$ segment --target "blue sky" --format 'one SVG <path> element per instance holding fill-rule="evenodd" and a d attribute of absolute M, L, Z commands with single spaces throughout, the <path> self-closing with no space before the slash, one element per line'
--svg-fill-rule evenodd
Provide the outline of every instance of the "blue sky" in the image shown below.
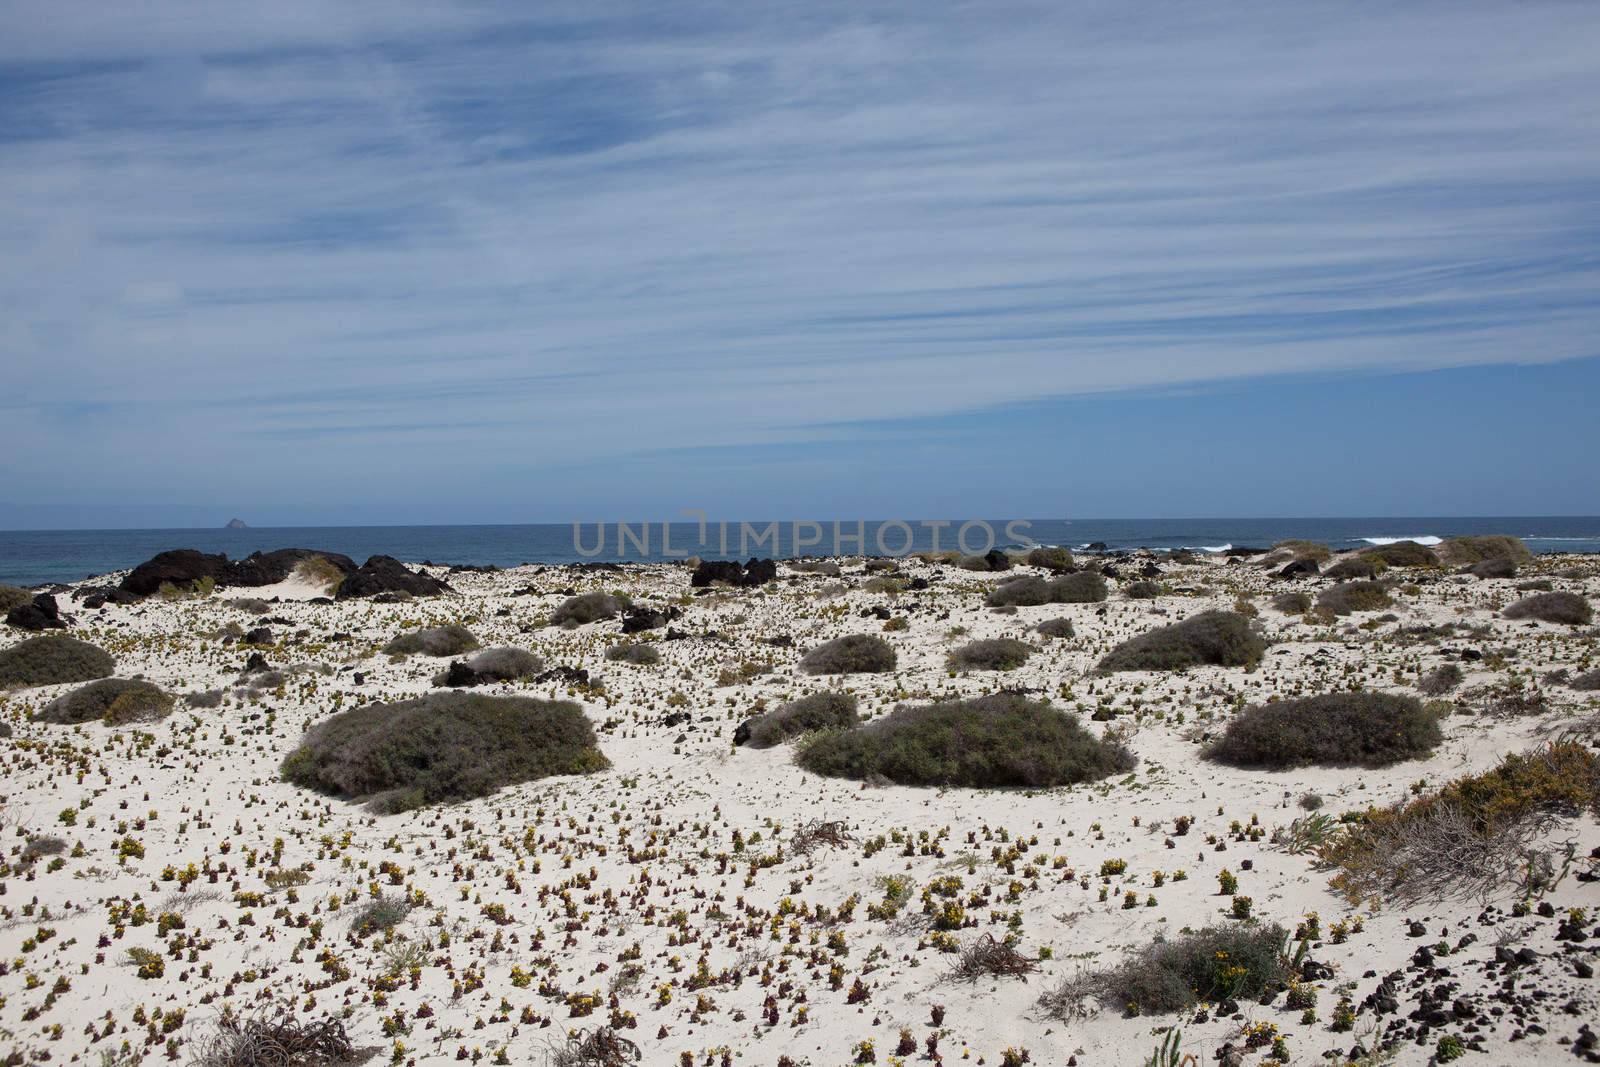
<path fill-rule="evenodd" d="M 0 527 L 215 525 L 235 513 L 258 525 L 662 518 L 692 506 L 725 516 L 1486 514 L 1599 512 L 1600 269 L 1600 5 L 1581 3 L 1243 4 L 454 4 L 410 2 L 138 3 L 66 20 L 55 3 L 0 0 L 0 401 L 12 446 L 0 454 Z"/>

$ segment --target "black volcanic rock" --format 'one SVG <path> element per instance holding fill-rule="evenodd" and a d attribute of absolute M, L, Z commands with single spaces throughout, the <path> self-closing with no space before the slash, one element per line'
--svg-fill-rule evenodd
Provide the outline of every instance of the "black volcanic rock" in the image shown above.
<path fill-rule="evenodd" d="M 1320 569 L 1316 561 L 1309 559 L 1296 559 L 1284 566 L 1278 573 L 1279 577 L 1290 579 L 1305 577 L 1313 577 L 1319 575 Z"/>
<path fill-rule="evenodd" d="M 423 573 L 411 571 L 393 557 L 378 555 L 370 557 L 361 567 L 349 572 L 337 592 L 337 599 L 341 600 L 385 594 L 404 593 L 414 596 L 428 596 L 453 591 L 446 583 Z"/>
<path fill-rule="evenodd" d="M 753 587 L 775 580 L 777 573 L 775 560 L 751 558 L 743 567 L 736 561 L 702 560 L 696 568 L 691 578 L 691 587 L 704 588 L 718 582 L 736 586 Z"/>
<path fill-rule="evenodd" d="M 302 561 L 321 557 L 347 575 L 357 570 L 357 566 L 351 558 L 339 553 L 300 548 L 287 548 L 265 553 L 258 551 L 243 559 L 227 564 L 221 584 L 250 587 L 276 584 L 287 579 Z"/>
<path fill-rule="evenodd" d="M 55 598 L 48 593 L 40 593 L 33 598 L 32 602 L 20 605 L 9 612 L 5 620 L 7 624 L 27 631 L 40 631 L 48 629 L 65 629 L 67 624 L 62 620 Z"/>
<path fill-rule="evenodd" d="M 205 554 L 193 549 L 178 549 L 162 552 L 134 568 L 121 582 L 120 588 L 141 597 L 155 594 L 162 585 L 168 583 L 181 588 L 207 577 L 216 582 L 222 582 L 229 564 L 225 554 Z"/>

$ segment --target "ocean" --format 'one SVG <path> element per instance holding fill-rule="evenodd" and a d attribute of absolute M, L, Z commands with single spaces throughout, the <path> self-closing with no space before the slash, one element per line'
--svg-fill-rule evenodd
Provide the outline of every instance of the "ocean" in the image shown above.
<path fill-rule="evenodd" d="M 26 586 L 72 581 L 129 568 L 165 549 L 188 548 L 240 558 L 256 550 L 301 547 L 344 553 L 360 562 L 372 554 L 387 554 L 403 561 L 508 566 L 529 563 L 662 560 L 694 555 L 706 558 L 781 557 L 860 553 L 897 555 L 939 547 L 981 552 L 990 544 L 1007 548 L 1033 543 L 1065 546 L 1078 551 L 1100 542 L 1110 551 L 1141 548 L 1223 551 L 1231 547 L 1264 547 L 1288 538 L 1310 539 L 1344 550 L 1403 538 L 1432 543 L 1449 536 L 1506 533 L 1522 537 L 1535 553 L 1600 553 L 1600 517 L 1555 517 L 1151 519 L 749 522 L 593 524 L 483 525 L 141 529 L 56 531 L 0 531 L 0 582 Z"/>

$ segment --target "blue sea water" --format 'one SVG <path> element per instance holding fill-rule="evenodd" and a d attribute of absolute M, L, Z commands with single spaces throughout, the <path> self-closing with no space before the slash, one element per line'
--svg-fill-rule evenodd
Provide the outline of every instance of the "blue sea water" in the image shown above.
<path fill-rule="evenodd" d="M 359 561 L 378 553 L 405 561 L 510 566 L 525 563 L 660 560 L 692 555 L 710 558 L 779 557 L 862 553 L 896 555 L 933 548 L 956 548 L 963 521 L 723 522 L 627 524 L 464 525 L 45 531 L 0 531 L 0 582 L 25 586 L 72 581 L 131 567 L 162 550 L 185 547 L 240 558 L 256 550 L 299 547 L 343 553 Z M 1305 538 L 1343 549 L 1408 538 L 1430 542 L 1450 536 L 1503 533 L 1521 536 L 1535 553 L 1600 553 L 1600 517 L 1496 517 L 991 520 L 967 523 L 959 548 L 982 553 L 991 537 L 1000 548 L 1030 543 L 1061 545 L 1077 550 L 1100 541 L 1111 550 L 1139 548 L 1221 550 L 1231 547 L 1263 547 L 1287 538 Z"/>

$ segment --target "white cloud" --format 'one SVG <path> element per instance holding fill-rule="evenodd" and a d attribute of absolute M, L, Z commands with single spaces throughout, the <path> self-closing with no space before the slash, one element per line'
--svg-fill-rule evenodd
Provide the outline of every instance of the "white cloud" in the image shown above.
<path fill-rule="evenodd" d="M 199 484 L 221 482 L 265 449 L 299 457 L 301 479 L 338 466 L 392 482 L 487 454 L 542 466 L 661 448 L 804 440 L 829 423 L 948 414 L 1054 395 L 1308 371 L 1370 371 L 1565 359 L 1594 354 L 1600 131 L 1589 114 L 1600 89 L 1600 8 L 1555 4 L 1327 5 L 808 6 L 791 9 L 609 9 L 474 5 L 295 3 L 137 5 L 69 22 L 51 5 L 10 3 L 0 15 L 0 288 L 5 396 L 15 423 L 61 440 L 52 469 L 7 473 L 26 492 L 73 479 L 138 480 L 174 464 Z M 86 404 L 129 414 L 69 423 Z"/>

